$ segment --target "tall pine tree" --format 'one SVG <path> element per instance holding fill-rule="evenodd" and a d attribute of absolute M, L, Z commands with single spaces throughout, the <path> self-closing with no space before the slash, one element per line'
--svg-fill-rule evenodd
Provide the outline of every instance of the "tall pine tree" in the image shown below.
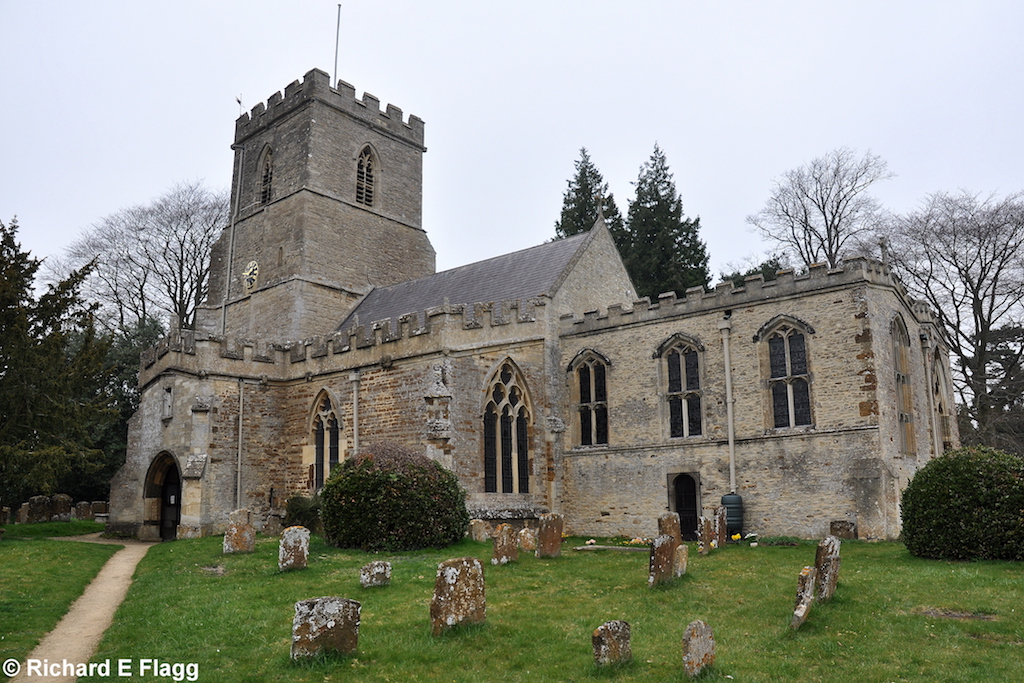
<path fill-rule="evenodd" d="M 699 238 L 699 218 L 691 219 L 684 218 L 681 198 L 678 194 L 664 153 L 656 143 L 651 157 L 641 168 L 636 185 L 636 197 L 629 205 L 627 221 L 628 243 L 623 251 L 624 261 L 637 289 L 637 295 L 656 299 L 659 294 L 671 291 L 681 293 L 692 286 L 707 286 L 709 282 L 708 256 L 705 243 Z"/>
<path fill-rule="evenodd" d="M 575 176 L 568 181 L 568 186 L 563 198 L 563 205 L 560 218 L 555 225 L 556 238 L 562 238 L 587 232 L 593 227 L 598 217 L 598 196 L 602 199 L 605 222 L 621 251 L 625 241 L 626 233 L 623 219 L 615 203 L 614 197 L 608 190 L 608 186 L 597 167 L 592 162 L 586 149 L 581 147 L 579 160 L 575 162 Z"/>

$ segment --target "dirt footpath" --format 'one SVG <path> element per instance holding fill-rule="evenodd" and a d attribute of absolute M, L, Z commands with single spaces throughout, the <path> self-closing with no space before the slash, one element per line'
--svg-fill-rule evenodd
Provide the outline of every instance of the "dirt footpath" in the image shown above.
<path fill-rule="evenodd" d="M 54 629 L 48 633 L 26 659 L 47 660 L 51 663 L 87 663 L 94 654 L 104 632 L 111 624 L 116 610 L 123 600 L 131 583 L 135 568 L 145 555 L 152 543 L 99 538 L 99 533 L 84 536 L 66 537 L 57 540 L 78 541 L 122 545 L 126 546 L 112 556 Z M 8 683 L 69 683 L 77 680 L 77 676 L 28 676 L 26 661 L 22 663 L 21 673 Z"/>

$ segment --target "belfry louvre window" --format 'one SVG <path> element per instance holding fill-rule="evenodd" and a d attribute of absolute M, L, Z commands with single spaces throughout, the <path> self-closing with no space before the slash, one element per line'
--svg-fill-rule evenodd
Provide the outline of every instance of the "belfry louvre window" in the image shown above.
<path fill-rule="evenodd" d="M 370 147 L 365 147 L 360 154 L 357 161 L 356 178 L 356 203 L 370 207 L 374 206 L 375 200 L 375 161 Z"/>
<path fill-rule="evenodd" d="M 603 360 L 591 355 L 578 364 L 575 370 L 577 387 L 580 446 L 603 445 L 608 443 L 608 407 L 607 384 L 607 366 Z"/>
<path fill-rule="evenodd" d="M 315 447 L 315 462 L 310 466 L 309 489 L 318 490 L 322 488 L 327 477 L 338 464 L 340 459 L 340 430 L 338 417 L 331 403 L 330 397 L 325 392 L 318 400 L 313 421 L 313 432 Z"/>
<path fill-rule="evenodd" d="M 263 157 L 260 193 L 260 205 L 268 204 L 272 199 L 273 195 L 272 191 L 273 177 L 273 152 L 268 148 Z"/>
<path fill-rule="evenodd" d="M 895 382 L 896 405 L 899 427 L 899 440 L 900 452 L 904 454 L 913 454 L 916 450 L 916 444 L 912 414 L 913 406 L 911 387 L 908 375 L 910 366 L 910 342 L 909 335 L 902 321 L 897 317 L 893 322 L 891 328 L 893 344 L 893 358 Z"/>
<path fill-rule="evenodd" d="M 509 360 L 502 364 L 489 386 L 484 414 L 484 466 L 485 492 L 529 493 L 529 428 L 530 414 L 524 382 L 515 367 Z"/>
<path fill-rule="evenodd" d="M 801 331 L 789 326 L 782 326 L 768 337 L 768 350 L 770 371 L 769 386 L 772 404 L 773 427 L 780 428 L 812 425 L 808 367 L 805 336 Z"/>
<path fill-rule="evenodd" d="M 698 350 L 689 344 L 680 342 L 669 347 L 663 355 L 666 366 L 667 390 L 666 394 L 669 411 L 669 428 L 671 437 L 684 437 L 702 435 L 702 413 Z"/>

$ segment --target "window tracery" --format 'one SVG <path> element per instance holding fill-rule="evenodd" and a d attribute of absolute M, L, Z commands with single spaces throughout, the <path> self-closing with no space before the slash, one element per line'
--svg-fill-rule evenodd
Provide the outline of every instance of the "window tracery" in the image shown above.
<path fill-rule="evenodd" d="M 313 419 L 313 435 L 315 447 L 315 458 L 311 468 L 309 480 L 310 488 L 316 491 L 322 488 L 327 477 L 340 461 L 340 427 L 337 413 L 328 394 L 324 391 L 318 399 Z"/>
<path fill-rule="evenodd" d="M 702 391 L 700 373 L 699 345 L 678 335 L 665 345 L 660 355 L 664 364 L 665 395 L 668 406 L 669 437 L 683 437 L 698 436 L 703 433 Z"/>
<path fill-rule="evenodd" d="M 489 384 L 484 415 L 484 468 L 485 492 L 528 493 L 530 468 L 529 457 L 529 424 L 531 415 L 524 381 L 512 362 L 508 360 L 503 363 Z"/>
<path fill-rule="evenodd" d="M 806 337 L 803 331 L 794 325 L 783 324 L 767 336 L 769 374 L 768 385 L 771 397 L 772 413 L 772 423 L 775 428 L 783 428 L 812 425 L 810 391 L 810 377 L 806 345 Z"/>
<path fill-rule="evenodd" d="M 267 148 L 264 153 L 261 165 L 260 205 L 266 205 L 272 200 L 273 194 L 273 154 L 271 149 Z"/>
<path fill-rule="evenodd" d="M 371 148 L 367 145 L 361 152 L 357 160 L 356 177 L 356 203 L 372 208 L 375 203 L 375 179 L 376 163 Z"/>

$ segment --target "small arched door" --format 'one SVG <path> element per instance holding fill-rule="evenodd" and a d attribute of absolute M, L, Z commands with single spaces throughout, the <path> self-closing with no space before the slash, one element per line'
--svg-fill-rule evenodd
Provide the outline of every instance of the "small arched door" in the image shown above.
<path fill-rule="evenodd" d="M 174 457 L 167 453 L 162 453 L 153 462 L 147 475 L 145 488 L 146 510 L 145 524 L 151 529 L 156 525 L 158 537 L 162 540 L 175 540 L 181 516 L 181 479 L 180 472 Z M 153 539 L 154 534 L 150 532 L 146 536 Z"/>
<path fill-rule="evenodd" d="M 698 514 L 699 506 L 697 490 L 697 483 L 694 477 L 688 474 L 678 474 L 673 482 L 676 511 L 679 516 L 681 533 L 683 540 L 692 541 L 697 540 Z"/>

